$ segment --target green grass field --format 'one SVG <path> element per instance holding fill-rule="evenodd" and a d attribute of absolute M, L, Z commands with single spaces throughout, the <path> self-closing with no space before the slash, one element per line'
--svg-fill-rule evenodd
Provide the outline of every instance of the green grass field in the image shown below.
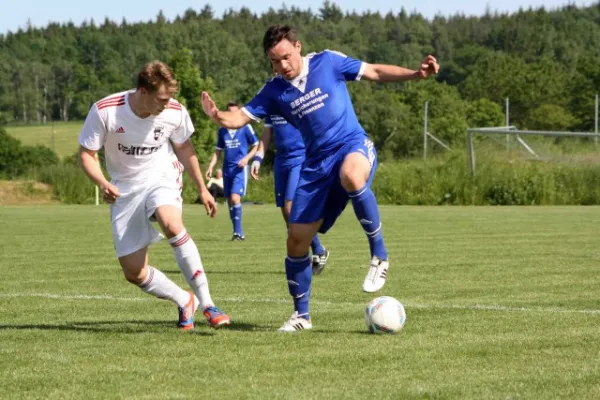
<path fill-rule="evenodd" d="M 228 330 L 213 331 L 200 322 L 194 332 L 177 332 L 175 305 L 149 297 L 123 280 L 112 249 L 108 208 L 81 206 L 0 207 L 0 219 L 5 227 L 0 235 L 0 398 L 109 399 L 208 398 L 259 399 L 339 398 L 444 399 L 600 399 L 600 287 L 598 278 L 600 207 L 382 207 L 385 234 L 392 261 L 388 283 L 379 294 L 397 297 L 406 307 L 409 321 L 398 335 L 369 335 L 362 319 L 365 304 L 374 296 L 360 292 L 368 260 L 367 242 L 350 208 L 323 241 L 331 250 L 330 265 L 314 280 L 312 313 L 315 330 L 283 335 L 275 331 L 292 313 L 283 267 L 285 231 L 278 209 L 271 205 L 245 207 L 246 242 L 230 242 L 230 223 L 225 209 L 214 221 L 206 218 L 199 206 L 186 206 L 185 223 L 200 247 L 215 301 L 231 315 L 234 323 Z M 163 242 L 152 248 L 150 262 L 180 284 L 184 283 L 167 244 Z"/>
<path fill-rule="evenodd" d="M 78 138 L 83 122 L 79 121 L 73 121 L 71 122 L 57 122 L 40 125 L 30 125 L 6 126 L 6 129 L 9 134 L 21 140 L 24 145 L 44 145 L 54 150 L 60 158 L 72 155 L 79 149 Z"/>

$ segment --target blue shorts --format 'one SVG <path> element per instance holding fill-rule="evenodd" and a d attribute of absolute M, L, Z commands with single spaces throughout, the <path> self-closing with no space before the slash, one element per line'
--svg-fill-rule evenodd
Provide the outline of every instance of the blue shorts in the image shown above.
<path fill-rule="evenodd" d="M 295 157 L 287 159 L 283 157 L 275 157 L 274 166 L 274 187 L 276 203 L 277 207 L 284 207 L 286 201 L 292 201 L 297 187 L 303 162 L 306 157 Z"/>
<path fill-rule="evenodd" d="M 224 190 L 224 194 L 227 199 L 233 194 L 237 194 L 243 197 L 246 193 L 246 189 L 248 177 L 248 168 L 247 166 L 242 169 L 238 169 L 234 174 L 223 175 Z"/>
<path fill-rule="evenodd" d="M 348 154 L 356 152 L 364 154 L 371 164 L 371 172 L 367 182 L 367 186 L 371 185 L 377 166 L 377 155 L 372 142 L 365 135 L 355 140 L 348 142 L 325 158 L 314 160 L 307 159 L 302 168 L 298 185 L 293 201 L 290 219 L 290 223 L 308 224 L 323 219 L 323 223 L 319 231 L 321 233 L 327 232 L 333 225 L 346 206 L 349 198 L 348 194 L 341 184 L 340 169 L 345 158 Z"/>

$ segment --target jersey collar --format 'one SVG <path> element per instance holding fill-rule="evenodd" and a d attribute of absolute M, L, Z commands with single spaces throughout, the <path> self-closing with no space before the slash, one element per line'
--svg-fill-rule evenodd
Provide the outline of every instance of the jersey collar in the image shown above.
<path fill-rule="evenodd" d="M 301 73 L 295 78 L 291 80 L 285 80 L 299 90 L 304 93 L 306 86 L 307 77 L 309 73 L 309 57 L 303 57 L 302 59 L 303 63 L 303 67 Z"/>
<path fill-rule="evenodd" d="M 134 94 L 137 90 L 138 89 L 131 89 L 126 93 L 125 100 L 125 104 L 126 102 L 125 108 L 130 115 L 131 115 L 138 120 L 143 121 L 152 121 L 158 116 L 154 115 L 149 115 L 148 117 L 144 118 L 139 117 L 138 115 L 134 113 L 129 100 L 130 100 L 130 96 Z"/>

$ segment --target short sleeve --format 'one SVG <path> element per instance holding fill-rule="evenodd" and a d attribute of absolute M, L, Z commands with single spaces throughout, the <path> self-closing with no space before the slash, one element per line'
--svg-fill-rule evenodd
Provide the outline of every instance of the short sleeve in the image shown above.
<path fill-rule="evenodd" d="M 222 133 L 223 128 L 221 128 L 218 130 L 217 137 L 217 142 L 216 149 L 219 150 L 223 150 L 225 147 L 224 139 L 224 135 Z"/>
<path fill-rule="evenodd" d="M 182 120 L 179 126 L 171 136 L 170 138 L 174 143 L 181 144 L 187 141 L 191 137 L 194 132 L 194 127 L 190 117 L 189 113 L 186 108 L 182 106 Z"/>
<path fill-rule="evenodd" d="M 340 52 L 329 50 L 324 51 L 329 57 L 337 74 L 347 81 L 360 80 L 366 67 L 366 63 L 348 56 Z"/>
<path fill-rule="evenodd" d="M 250 102 L 247 103 L 242 109 L 242 110 L 247 116 L 253 120 L 258 122 L 264 118 L 272 112 L 272 101 L 269 95 L 271 80 L 265 85 L 263 86 Z"/>
<path fill-rule="evenodd" d="M 272 127 L 272 120 L 270 115 L 264 119 L 264 126 L 265 128 L 269 128 Z"/>
<path fill-rule="evenodd" d="M 101 149 L 104 144 L 106 133 L 106 126 L 100 115 L 99 111 L 95 103 L 91 108 L 87 116 L 79 136 L 79 144 L 83 147 L 90 150 L 97 151 Z"/>

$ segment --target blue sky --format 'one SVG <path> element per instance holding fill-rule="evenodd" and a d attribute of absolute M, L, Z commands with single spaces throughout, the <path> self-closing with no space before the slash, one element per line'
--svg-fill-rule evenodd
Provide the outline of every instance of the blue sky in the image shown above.
<path fill-rule="evenodd" d="M 221 16 L 224 10 L 231 8 L 238 9 L 243 6 L 250 8 L 253 12 L 260 13 L 272 6 L 276 9 L 285 2 L 277 0 L 262 0 L 246 1 L 224 0 L 204 2 L 181 0 L 171 4 L 160 0 L 145 0 L 141 2 L 122 0 L 104 0 L 86 4 L 80 0 L 15 0 L 10 7 L 5 5 L 0 13 L 0 33 L 6 33 L 25 26 L 29 19 L 34 26 L 45 26 L 49 21 L 60 22 L 71 21 L 78 25 L 84 20 L 93 18 L 97 21 L 103 21 L 105 17 L 120 22 L 124 16 L 129 22 L 153 20 L 161 8 L 167 18 L 171 19 L 181 14 L 190 7 L 198 10 L 208 3 L 213 7 L 217 16 Z M 460 12 L 469 15 L 481 15 L 487 7 L 493 10 L 513 12 L 522 7 L 539 7 L 543 5 L 547 8 L 556 8 L 570 3 L 580 6 L 593 4 L 594 0 L 487 0 L 455 0 L 447 1 L 431 0 L 409 1 L 371 0 L 365 1 L 345 0 L 343 1 L 332 1 L 344 10 L 354 10 L 361 12 L 368 10 L 385 13 L 389 11 L 398 12 L 403 5 L 408 11 L 415 10 L 429 18 L 437 14 L 450 15 Z M 284 3 L 290 6 L 294 5 L 303 9 L 311 8 L 315 12 L 323 5 L 323 0 L 304 0 L 296 3 L 288 1 Z"/>

